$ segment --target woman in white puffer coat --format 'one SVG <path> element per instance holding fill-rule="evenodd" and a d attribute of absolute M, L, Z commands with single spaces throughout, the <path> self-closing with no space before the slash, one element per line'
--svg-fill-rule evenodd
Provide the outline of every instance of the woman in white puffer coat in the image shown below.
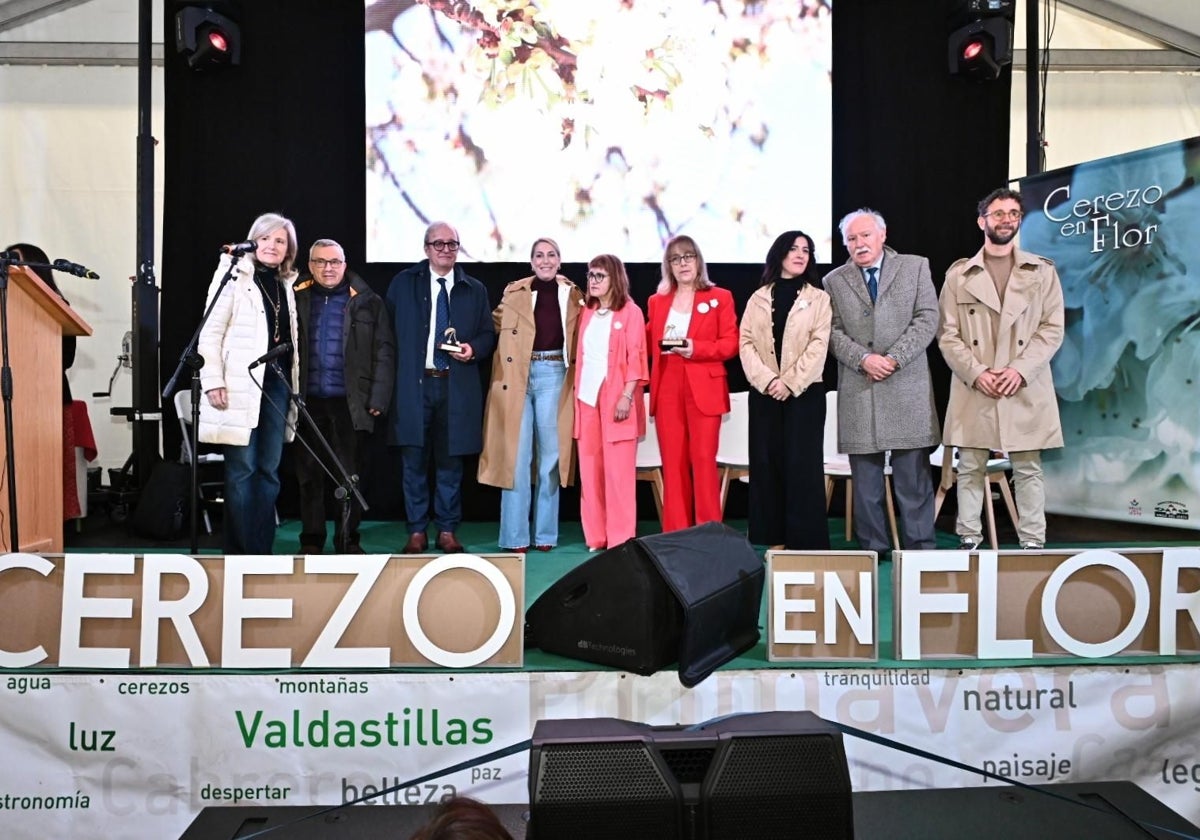
<path fill-rule="evenodd" d="M 200 406 L 199 440 L 224 445 L 225 473 L 224 550 L 226 554 L 271 554 L 275 535 L 275 507 L 280 485 L 278 471 L 284 441 L 294 437 L 295 411 L 288 398 L 287 383 L 295 391 L 298 387 L 298 369 L 292 349 L 298 342 L 293 283 L 297 276 L 293 266 L 297 251 L 297 235 L 292 221 L 272 212 L 256 218 L 246 238 L 255 244 L 255 251 L 243 255 L 222 253 L 207 295 L 206 308 L 219 293 L 215 306 L 198 339 L 198 351 L 205 361 L 199 378 L 207 399 Z M 259 357 L 285 345 L 270 364 L 249 368 Z M 232 274 L 222 289 L 222 279 Z"/>

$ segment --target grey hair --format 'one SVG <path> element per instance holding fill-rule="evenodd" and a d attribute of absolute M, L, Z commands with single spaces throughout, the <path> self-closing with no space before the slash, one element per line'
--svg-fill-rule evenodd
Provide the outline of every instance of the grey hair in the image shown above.
<path fill-rule="evenodd" d="M 866 215 L 873 218 L 877 227 L 881 232 L 886 231 L 887 225 L 882 215 L 876 211 L 867 207 L 863 207 L 853 211 L 844 216 L 839 222 L 838 227 L 844 243 L 846 239 L 846 230 L 849 224 L 856 218 L 860 216 Z"/>
<path fill-rule="evenodd" d="M 443 227 L 451 229 L 454 233 L 455 238 L 459 239 L 459 233 L 455 227 L 449 223 L 444 221 L 434 221 L 429 224 L 426 229 L 423 236 L 423 245 L 429 241 L 429 237 L 436 228 Z"/>
<path fill-rule="evenodd" d="M 344 260 L 345 254 L 344 248 L 336 241 L 331 239 L 323 238 L 314 241 L 310 247 L 309 255 L 310 260 L 315 249 L 322 247 L 337 247 L 341 252 Z"/>
<path fill-rule="evenodd" d="M 279 213 L 265 213 L 256 218 L 250 228 L 247 238 L 253 241 L 277 229 L 282 228 L 286 231 L 288 242 L 286 254 L 278 269 L 280 277 L 285 277 L 293 273 L 293 268 L 298 249 L 296 229 L 293 222 Z"/>

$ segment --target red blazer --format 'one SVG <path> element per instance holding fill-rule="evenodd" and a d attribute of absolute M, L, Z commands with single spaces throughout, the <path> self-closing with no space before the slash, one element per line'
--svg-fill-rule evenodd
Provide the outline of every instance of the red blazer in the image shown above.
<path fill-rule="evenodd" d="M 607 360 L 593 360 L 588 358 L 584 349 L 584 335 L 597 310 L 585 306 L 582 310 L 578 330 L 575 372 L 576 394 L 579 390 L 579 382 L 585 365 L 597 364 L 605 366 L 606 376 L 600 389 L 596 406 L 599 412 L 604 443 L 628 440 L 634 440 L 646 434 L 646 419 L 642 394 L 643 384 L 647 377 L 645 338 L 645 324 L 641 309 L 630 299 L 621 310 L 612 313 L 613 323 L 610 334 Z M 617 402 L 623 393 L 625 384 L 634 379 L 639 380 L 634 390 L 630 415 L 621 423 L 613 418 Z M 574 425 L 574 437 L 579 440 L 581 426 L 578 396 L 577 395 Z"/>
<path fill-rule="evenodd" d="M 690 389 L 700 411 L 706 415 L 722 415 L 730 410 L 728 382 L 724 362 L 738 354 L 739 335 L 733 298 L 728 290 L 714 286 L 695 293 L 692 314 L 687 334 L 693 345 L 693 356 L 689 359 L 677 358 L 683 365 Z M 663 365 L 659 363 L 662 352 L 658 345 L 663 336 L 674 292 L 652 294 L 648 302 L 647 353 L 651 361 L 650 382 L 650 415 L 655 416 Z"/>

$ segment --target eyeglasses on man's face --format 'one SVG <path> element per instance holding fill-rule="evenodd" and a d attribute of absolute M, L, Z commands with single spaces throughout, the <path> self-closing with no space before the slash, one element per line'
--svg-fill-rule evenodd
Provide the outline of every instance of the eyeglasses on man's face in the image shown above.
<path fill-rule="evenodd" d="M 453 252 L 458 251 L 460 244 L 458 241 L 450 240 L 436 240 L 425 242 L 425 245 L 432 248 L 438 252 L 448 251 Z"/>
<path fill-rule="evenodd" d="M 1023 211 L 1018 209 L 1012 210 L 1004 210 L 998 209 L 985 214 L 995 222 L 1001 222 L 1007 220 L 1020 220 L 1023 215 Z"/>
<path fill-rule="evenodd" d="M 668 260 L 668 263 L 672 266 L 677 266 L 683 264 L 691 264 L 696 261 L 697 255 L 691 252 L 671 256 Z"/>
<path fill-rule="evenodd" d="M 344 260 L 336 258 L 332 259 L 314 258 L 309 261 L 318 269 L 323 269 L 327 267 L 336 269 L 345 264 Z"/>

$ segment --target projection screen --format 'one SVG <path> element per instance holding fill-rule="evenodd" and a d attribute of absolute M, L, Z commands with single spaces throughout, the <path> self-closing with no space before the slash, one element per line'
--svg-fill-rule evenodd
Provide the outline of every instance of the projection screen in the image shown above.
<path fill-rule="evenodd" d="M 544 234 L 559 240 L 565 261 L 584 261 L 604 251 L 633 262 L 657 262 L 668 237 L 683 232 L 696 238 L 709 262 L 760 262 L 776 234 L 797 227 L 813 234 L 819 253 L 829 254 L 832 0 L 473 0 L 381 0 L 365 3 L 365 119 L 367 154 L 367 260 L 377 263 L 420 260 L 423 231 L 432 220 L 447 220 L 459 229 L 463 260 L 526 261 L 533 239 Z"/>

